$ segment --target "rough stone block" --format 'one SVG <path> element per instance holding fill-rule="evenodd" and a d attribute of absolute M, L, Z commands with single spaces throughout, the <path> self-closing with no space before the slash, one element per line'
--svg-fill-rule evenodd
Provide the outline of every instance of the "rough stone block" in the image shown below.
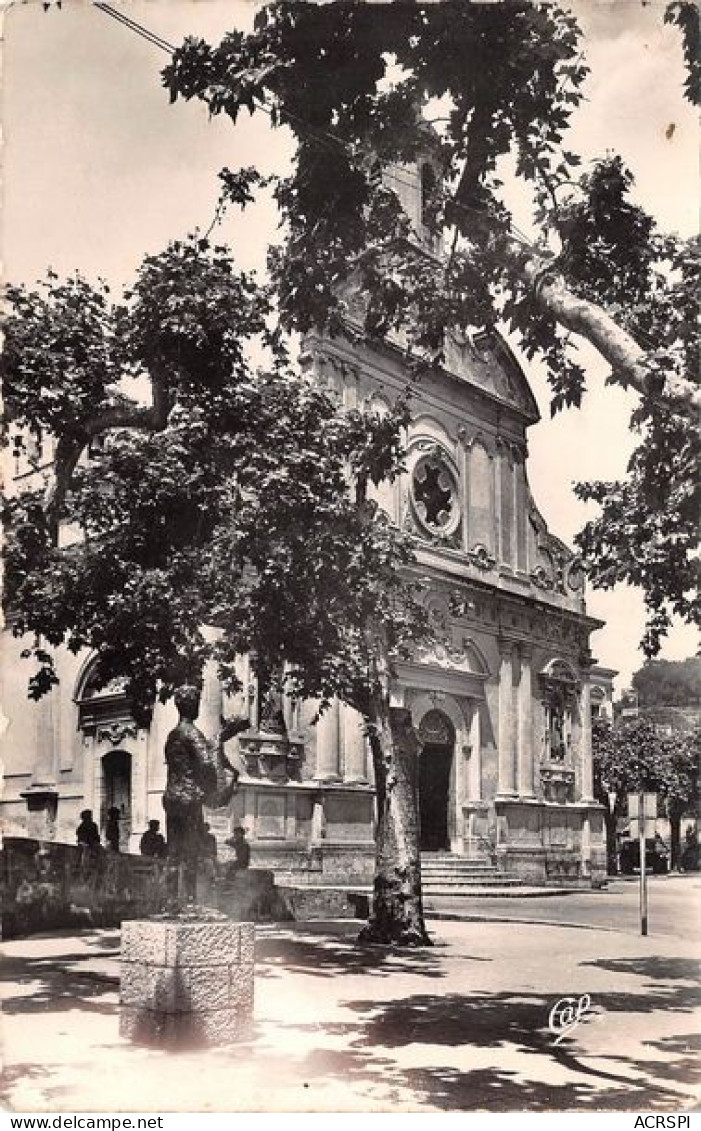
<path fill-rule="evenodd" d="M 148 965 L 144 963 L 122 961 L 120 973 L 120 1000 L 122 1004 L 168 1012 L 174 1011 L 177 1005 L 178 990 L 176 970 L 171 967 Z"/>
<path fill-rule="evenodd" d="M 254 979 L 248 969 L 244 967 L 229 967 L 229 1003 L 241 1016 L 252 1016 L 254 1001 Z"/>
<path fill-rule="evenodd" d="M 165 920 L 156 922 L 134 921 L 123 925 L 124 951 L 122 964 L 120 1033 L 136 1043 L 159 1046 L 223 1044 L 240 1039 L 249 1033 L 252 1021 L 254 968 L 253 957 L 255 931 L 252 923 Z"/>
<path fill-rule="evenodd" d="M 183 922 L 171 921 L 168 925 L 166 965 L 179 966 L 227 966 L 240 960 L 240 936 L 241 924 L 226 922 Z"/>
<path fill-rule="evenodd" d="M 161 921 L 127 920 L 122 923 L 121 932 L 121 956 L 124 961 L 163 966 L 167 965 L 167 951 L 168 925 L 167 921 Z"/>
<path fill-rule="evenodd" d="M 242 966 L 253 966 L 255 954 L 255 925 L 252 923 L 239 923 L 239 960 Z"/>
<path fill-rule="evenodd" d="M 215 1009 L 227 1008 L 230 1003 L 229 999 L 230 967 L 220 966 L 210 967 L 176 967 L 176 976 L 173 1012 L 203 1012 Z"/>

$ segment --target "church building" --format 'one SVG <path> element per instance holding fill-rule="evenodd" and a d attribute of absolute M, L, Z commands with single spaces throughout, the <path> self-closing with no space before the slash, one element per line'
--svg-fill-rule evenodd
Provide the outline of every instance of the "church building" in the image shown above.
<path fill-rule="evenodd" d="M 409 709 L 421 743 L 419 798 L 422 852 L 483 863 L 526 882 L 589 885 L 604 878 L 606 865 L 602 811 L 593 798 L 591 719 L 603 692 L 596 690 L 589 636 L 602 624 L 586 614 L 584 570 L 575 555 L 549 530 L 530 492 L 527 473 L 527 430 L 540 416 L 523 370 L 501 336 L 484 334 L 448 338 L 443 366 L 424 376 L 414 397 L 405 475 L 378 491 L 377 503 L 414 536 L 418 569 L 430 584 L 430 602 L 443 628 L 434 647 L 396 665 L 393 702 Z M 213 738 L 222 715 L 247 712 L 252 726 L 227 745 L 227 754 L 240 770 L 239 789 L 229 808 L 208 815 L 225 857 L 223 842 L 239 824 L 246 829 L 254 866 L 273 868 L 278 879 L 297 884 L 362 884 L 372 878 L 374 805 L 371 762 L 361 717 L 337 701 L 314 724 L 315 704 L 284 704 L 285 727 L 268 728 L 247 659 L 240 659 L 241 692 L 227 701 L 212 670 L 206 673 L 199 727 Z M 27 699 L 27 668 L 20 658 L 22 643 L 5 633 L 2 657 L 4 795 L 0 804 L 5 834 L 73 842 L 81 809 L 90 808 L 104 833 L 108 808 L 119 809 L 122 851 L 135 851 L 150 818 L 165 822 L 161 802 L 166 776 L 163 743 L 177 716 L 172 704 L 156 705 L 149 728 L 137 725 L 120 685 L 95 688 L 95 657 L 60 653 L 60 685 L 36 704 Z M 410 379 L 402 345 L 372 343 L 362 336 L 363 298 L 350 288 L 347 299 L 348 337 L 307 336 L 300 363 L 347 406 L 389 407 Z M 427 170 L 405 168 L 388 177 L 428 254 L 440 254 L 421 226 Z"/>

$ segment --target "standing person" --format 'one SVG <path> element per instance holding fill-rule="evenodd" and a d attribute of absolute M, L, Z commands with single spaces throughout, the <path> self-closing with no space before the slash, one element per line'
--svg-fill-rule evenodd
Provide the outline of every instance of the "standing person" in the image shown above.
<path fill-rule="evenodd" d="M 203 853 L 205 858 L 216 861 L 217 857 L 217 841 L 215 835 L 211 833 L 211 827 L 209 823 L 204 823 L 203 828 Z"/>
<path fill-rule="evenodd" d="M 155 819 L 149 821 L 148 829 L 142 836 L 140 842 L 140 851 L 141 855 L 162 859 L 166 856 L 167 851 L 164 837 L 160 832 L 160 822 Z"/>
<path fill-rule="evenodd" d="M 121 816 L 120 811 L 117 807 L 110 807 L 107 812 L 107 820 L 105 828 L 105 836 L 108 846 L 115 852 L 120 852 L 120 838 L 119 821 Z"/>
<path fill-rule="evenodd" d="M 233 837 L 226 841 L 226 844 L 234 849 L 235 858 L 230 867 L 230 871 L 234 872 L 247 869 L 250 864 L 250 846 L 246 840 L 246 832 L 244 828 L 240 826 L 234 829 Z"/>
<path fill-rule="evenodd" d="M 80 813 L 80 823 L 76 829 L 76 838 L 78 845 L 88 848 L 94 848 L 100 845 L 100 836 L 98 828 L 93 819 L 92 811 L 89 808 Z"/>
<path fill-rule="evenodd" d="M 202 859 L 201 864 L 203 877 L 210 883 L 216 879 L 217 871 L 216 863 L 217 859 L 217 844 L 216 837 L 210 832 L 210 823 L 204 823 L 203 828 L 202 851 Z"/>

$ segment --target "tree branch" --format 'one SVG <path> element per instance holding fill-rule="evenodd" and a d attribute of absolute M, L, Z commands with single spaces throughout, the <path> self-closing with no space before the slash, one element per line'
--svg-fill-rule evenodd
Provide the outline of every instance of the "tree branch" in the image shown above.
<path fill-rule="evenodd" d="M 162 376 L 152 376 L 152 403 L 149 407 L 130 404 L 109 406 L 81 423 L 78 431 L 60 437 L 55 451 L 53 480 L 46 492 L 44 504 L 48 527 L 54 544 L 58 543 L 60 517 L 75 469 L 86 445 L 96 436 L 115 429 L 130 428 L 153 432 L 161 431 L 165 428 L 172 405 L 172 399 Z"/>
<path fill-rule="evenodd" d="M 504 239 L 498 247 L 511 269 L 515 268 L 527 283 L 536 302 L 542 310 L 552 315 L 561 325 L 587 339 L 622 379 L 621 383 L 632 387 L 643 396 L 652 396 L 661 405 L 696 420 L 701 409 L 701 389 L 691 381 L 673 373 L 667 374 L 663 389 L 659 388 L 659 373 L 651 369 L 647 363 L 647 354 L 627 332 L 601 307 L 577 296 L 570 290 L 553 262 L 528 249 L 514 239 Z"/>

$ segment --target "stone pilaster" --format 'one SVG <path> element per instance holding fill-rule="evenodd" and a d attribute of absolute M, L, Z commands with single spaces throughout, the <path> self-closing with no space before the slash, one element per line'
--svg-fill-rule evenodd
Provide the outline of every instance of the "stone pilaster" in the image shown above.
<path fill-rule="evenodd" d="M 222 693 L 215 662 L 209 659 L 204 666 L 202 690 L 197 724 L 208 739 L 215 739 L 220 729 L 220 722 L 222 711 Z"/>
<path fill-rule="evenodd" d="M 363 784 L 367 783 L 367 741 L 364 731 L 364 721 L 362 716 L 347 704 L 342 704 L 341 709 L 341 727 L 343 739 L 344 763 L 344 778 L 347 783 L 354 783 Z"/>
<path fill-rule="evenodd" d="M 470 547 L 470 503 L 469 486 L 469 439 L 465 428 L 461 427 L 458 431 L 458 436 L 460 441 L 458 449 L 458 461 L 460 481 L 460 491 L 462 518 L 462 548 L 467 553 Z"/>
<path fill-rule="evenodd" d="M 520 673 L 518 689 L 518 795 L 529 799 L 534 796 L 534 758 L 533 735 L 532 686 L 531 649 L 524 645 L 520 645 Z"/>
<path fill-rule="evenodd" d="M 515 743 L 516 733 L 514 703 L 513 670 L 513 642 L 501 640 L 500 646 L 499 705 L 498 790 L 497 796 L 503 798 L 516 797 L 516 774 Z"/>
<path fill-rule="evenodd" d="M 33 770 L 33 785 L 39 785 L 56 784 L 55 747 L 54 708 L 56 701 L 56 691 L 52 690 L 42 697 L 35 706 L 36 736 L 36 760 Z"/>
<path fill-rule="evenodd" d="M 311 825 L 311 843 L 318 844 L 325 838 L 326 832 L 326 822 L 324 804 L 324 794 L 320 792 L 314 795 L 313 802 Z"/>
<path fill-rule="evenodd" d="M 338 700 L 334 699 L 316 724 L 316 770 L 314 776 L 319 781 L 340 781 L 341 777 L 339 764 L 340 744 L 340 713 Z"/>
<path fill-rule="evenodd" d="M 54 730 L 54 705 L 56 701 L 55 691 L 51 690 L 35 705 L 36 741 L 36 760 L 31 784 L 21 795 L 27 807 L 26 829 L 29 837 L 42 841 L 51 841 L 55 839 L 58 801 L 56 749 Z"/>
<path fill-rule="evenodd" d="M 591 820 L 589 812 L 584 812 L 583 819 L 581 837 L 581 869 L 582 875 L 587 877 L 591 876 L 592 868 L 592 849 Z"/>
<path fill-rule="evenodd" d="M 494 491 L 495 554 L 497 565 L 501 564 L 504 560 L 502 527 L 502 461 L 504 457 L 504 443 L 501 437 L 497 435 L 495 454 L 491 461 L 493 471 Z"/>
<path fill-rule="evenodd" d="M 135 751 L 130 751 L 132 755 L 131 806 L 131 828 L 129 842 L 129 852 L 138 852 L 141 834 L 146 830 L 148 817 L 149 767 L 147 731 L 139 730 L 135 742 Z"/>
<path fill-rule="evenodd" d="M 579 697 L 580 735 L 579 747 L 580 769 L 580 800 L 587 802 L 593 802 L 593 761 L 592 748 L 590 671 L 588 665 L 583 665 L 581 673 L 582 682 Z"/>
<path fill-rule="evenodd" d="M 479 703 L 475 702 L 473 705 L 469 736 L 470 754 L 468 781 L 468 800 L 473 801 L 481 799 L 482 791 L 482 761 L 480 711 Z"/>

